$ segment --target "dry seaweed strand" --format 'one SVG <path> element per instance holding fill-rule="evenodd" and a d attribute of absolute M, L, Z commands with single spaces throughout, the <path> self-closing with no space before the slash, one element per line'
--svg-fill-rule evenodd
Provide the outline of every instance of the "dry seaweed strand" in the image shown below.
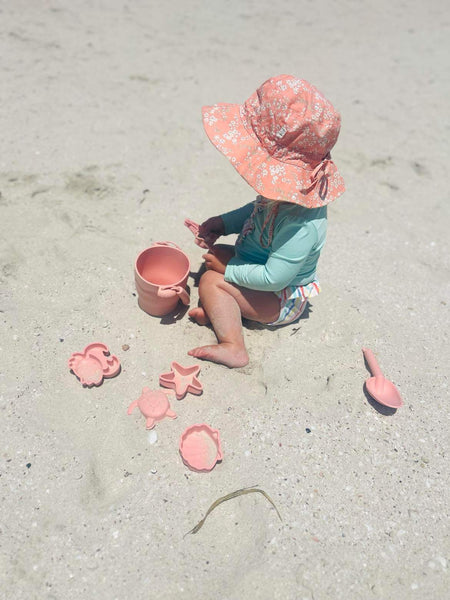
<path fill-rule="evenodd" d="M 184 537 L 189 534 L 194 534 L 198 532 L 201 528 L 209 515 L 214 509 L 222 503 L 229 500 L 239 496 L 251 493 L 259 493 L 263 495 L 271 504 L 274 508 L 280 520 L 282 521 L 281 516 L 276 506 L 272 500 L 265 491 L 255 486 L 251 486 L 253 487 L 243 488 L 226 495 L 216 500 L 208 509 L 204 517 L 193 529 L 186 533 Z"/>

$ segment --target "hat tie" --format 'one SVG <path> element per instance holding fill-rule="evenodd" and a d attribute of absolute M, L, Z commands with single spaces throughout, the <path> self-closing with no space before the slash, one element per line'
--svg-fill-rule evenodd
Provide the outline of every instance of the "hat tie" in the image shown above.
<path fill-rule="evenodd" d="M 326 168 L 328 164 L 332 162 L 330 152 L 322 160 L 314 169 L 311 175 L 311 184 L 307 187 L 302 189 L 303 192 L 309 191 L 313 187 L 321 181 L 323 177 L 327 177 Z"/>

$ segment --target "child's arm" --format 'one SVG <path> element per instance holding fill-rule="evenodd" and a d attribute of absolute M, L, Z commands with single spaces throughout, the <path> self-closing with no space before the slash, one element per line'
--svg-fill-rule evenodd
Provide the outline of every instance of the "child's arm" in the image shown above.
<path fill-rule="evenodd" d="M 200 225 L 198 225 L 189 219 L 185 219 L 185 224 L 192 232 L 196 237 L 196 243 L 204 248 L 211 248 L 219 237 L 233 233 L 239 233 L 244 223 L 253 211 L 254 203 L 252 202 L 240 208 L 221 215 L 212 217 L 208 219 Z"/>
<path fill-rule="evenodd" d="M 226 235 L 234 233 L 240 233 L 245 221 L 249 218 L 252 213 L 254 209 L 254 202 L 251 202 L 235 210 L 222 214 L 220 217 L 222 220 L 224 227 L 224 234 Z"/>
<path fill-rule="evenodd" d="M 208 219 L 199 226 L 198 236 L 206 240 L 214 238 L 214 241 L 221 236 L 225 234 L 225 228 L 224 223 L 221 216 L 216 216 Z"/>
<path fill-rule="evenodd" d="M 198 226 L 197 236 L 205 240 L 211 239 L 216 240 L 221 236 L 240 232 L 245 221 L 251 214 L 255 204 L 252 202 L 240 208 L 218 216 L 211 217 Z M 192 222 L 188 218 L 184 223 L 189 227 Z"/>
<path fill-rule="evenodd" d="M 280 291 L 290 283 L 298 274 L 304 261 L 308 258 L 318 239 L 317 230 L 311 224 L 306 224 L 299 230 L 294 226 L 285 228 L 282 234 L 275 237 L 272 246 L 272 250 L 265 264 L 256 264 L 234 257 L 228 262 L 225 272 L 225 280 L 250 289 L 268 291 Z"/>

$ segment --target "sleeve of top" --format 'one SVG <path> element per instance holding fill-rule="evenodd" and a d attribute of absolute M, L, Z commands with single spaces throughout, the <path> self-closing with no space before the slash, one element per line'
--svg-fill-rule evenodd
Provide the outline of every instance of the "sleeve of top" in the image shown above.
<path fill-rule="evenodd" d="M 254 207 L 254 202 L 251 202 L 235 210 L 228 212 L 224 214 L 220 215 L 224 223 L 225 231 L 225 235 L 236 233 L 240 232 L 244 223 L 247 219 L 252 214 Z"/>
<path fill-rule="evenodd" d="M 308 257 L 317 241 L 317 232 L 314 226 L 306 222 L 299 230 L 297 225 L 287 224 L 276 233 L 272 245 L 272 250 L 265 264 L 253 264 L 235 257 L 230 260 L 225 271 L 225 280 L 250 289 L 269 291 L 279 291 L 286 287 L 299 272 L 302 264 Z"/>

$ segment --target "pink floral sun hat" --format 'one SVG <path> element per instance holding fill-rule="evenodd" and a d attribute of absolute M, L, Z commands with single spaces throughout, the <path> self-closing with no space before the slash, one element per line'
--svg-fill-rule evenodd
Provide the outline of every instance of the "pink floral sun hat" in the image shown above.
<path fill-rule="evenodd" d="M 269 79 L 242 105 L 222 103 L 202 108 L 204 128 L 210 140 L 229 160 L 242 177 L 260 194 L 269 199 L 289 202 L 312 208 L 323 206 L 333 201 L 345 191 L 344 182 L 331 158 L 330 152 L 337 140 L 340 128 L 340 116 L 331 103 L 312 85 L 306 81 L 287 75 L 281 75 Z"/>

